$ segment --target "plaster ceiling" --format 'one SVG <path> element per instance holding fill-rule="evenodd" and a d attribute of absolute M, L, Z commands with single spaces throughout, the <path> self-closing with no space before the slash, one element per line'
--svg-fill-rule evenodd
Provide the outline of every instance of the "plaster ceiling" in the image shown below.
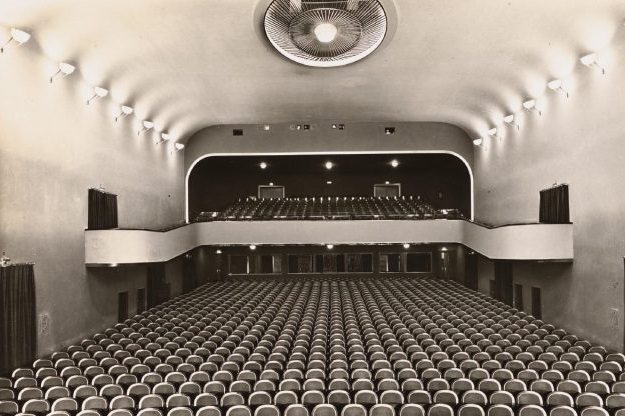
<path fill-rule="evenodd" d="M 580 69 L 579 56 L 596 50 L 609 66 L 610 50 L 625 48 L 625 0 L 394 0 L 397 18 L 396 30 L 374 54 L 357 63 L 339 68 L 313 68 L 297 65 L 278 54 L 260 34 L 258 14 L 268 0 L 19 0 L 0 0 L 0 43 L 8 39 L 10 27 L 24 28 L 33 34 L 28 53 L 40 53 L 54 61 L 69 61 L 77 66 L 76 74 L 93 85 L 102 85 L 112 90 L 109 99 L 135 106 L 137 115 L 145 114 L 167 126 L 176 139 L 184 141 L 197 130 L 210 125 L 335 120 L 344 122 L 367 121 L 438 121 L 456 124 L 472 135 L 481 134 L 508 112 L 519 110 L 524 99 L 545 93 L 547 80 L 567 77 Z"/>

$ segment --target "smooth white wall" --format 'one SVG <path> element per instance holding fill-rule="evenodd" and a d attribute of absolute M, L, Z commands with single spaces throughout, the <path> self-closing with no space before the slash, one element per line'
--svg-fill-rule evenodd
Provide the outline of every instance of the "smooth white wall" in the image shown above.
<path fill-rule="evenodd" d="M 570 207 L 574 230 L 575 259 L 572 267 L 554 267 L 547 265 L 514 264 L 514 282 L 542 288 L 544 319 L 614 349 L 623 349 L 624 274 L 623 259 L 625 252 L 625 120 L 625 44 L 625 40 L 617 40 L 603 55 L 609 63 L 606 75 L 578 64 L 570 79 L 570 99 L 547 89 L 544 101 L 545 107 L 543 116 L 520 112 L 521 131 L 504 126 L 505 136 L 501 141 L 491 140 L 486 151 L 477 150 L 475 158 L 476 182 L 476 219 L 497 224 L 538 219 L 539 191 L 557 182 L 570 184 Z M 480 287 L 489 287 L 485 281 Z"/>
<path fill-rule="evenodd" d="M 142 91 L 122 91 L 124 87 L 93 76 L 89 81 L 110 88 L 112 95 L 89 106 L 85 105 L 89 89 L 88 75 L 80 73 L 80 61 L 76 73 L 51 85 L 47 79 L 55 68 L 55 62 L 46 57 L 34 40 L 18 48 L 9 48 L 0 58 L 0 250 L 5 250 L 14 262 L 35 262 L 38 313 L 47 313 L 51 318 L 50 332 L 39 336 L 39 353 L 48 352 L 61 345 L 99 331 L 117 320 L 117 292 L 129 289 L 130 313 L 134 312 L 135 289 L 145 286 L 145 268 L 140 266 L 95 271 L 86 269 L 84 259 L 84 230 L 87 226 L 87 188 L 102 185 L 107 191 L 118 194 L 120 227 L 158 227 L 183 220 L 183 157 L 181 153 L 171 154 L 162 146 L 155 146 L 146 135 L 137 136 L 136 120 L 129 118 L 114 124 L 115 101 L 134 105 L 132 97 L 140 95 Z M 147 108 L 138 107 L 137 112 L 150 112 Z"/>

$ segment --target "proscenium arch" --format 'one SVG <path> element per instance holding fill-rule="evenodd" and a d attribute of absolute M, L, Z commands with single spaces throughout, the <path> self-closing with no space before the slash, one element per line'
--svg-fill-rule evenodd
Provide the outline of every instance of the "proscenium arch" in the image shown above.
<path fill-rule="evenodd" d="M 198 163 L 206 158 L 224 156 L 280 156 L 303 155 L 338 155 L 345 154 L 349 155 L 360 154 L 448 154 L 456 157 L 463 162 L 469 174 L 470 184 L 470 219 L 474 221 L 474 178 L 472 168 L 465 158 L 456 152 L 445 150 L 416 150 L 412 151 L 408 150 L 398 151 L 345 151 L 291 152 L 269 152 L 247 153 L 242 152 L 230 153 L 208 153 L 198 157 L 190 165 L 185 175 L 185 219 L 186 223 L 190 223 L 189 214 L 189 180 L 191 172 Z"/>

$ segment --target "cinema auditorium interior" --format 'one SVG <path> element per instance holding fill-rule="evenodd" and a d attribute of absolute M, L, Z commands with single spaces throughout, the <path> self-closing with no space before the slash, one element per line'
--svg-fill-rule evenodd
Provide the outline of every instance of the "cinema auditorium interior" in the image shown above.
<path fill-rule="evenodd" d="M 625 1 L 615 0 L 0 0 L 0 416 L 625 416 Z"/>

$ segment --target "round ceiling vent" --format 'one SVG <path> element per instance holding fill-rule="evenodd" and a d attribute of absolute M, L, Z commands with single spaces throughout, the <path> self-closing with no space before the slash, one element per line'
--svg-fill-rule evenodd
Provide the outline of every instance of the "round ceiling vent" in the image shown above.
<path fill-rule="evenodd" d="M 274 0 L 267 9 L 264 20 L 264 26 L 268 39 L 279 52 L 288 58 L 303 65 L 318 67 L 335 67 L 349 64 L 364 58 L 375 50 L 382 42 L 387 31 L 387 17 L 384 9 L 378 0 L 354 0 L 332 1 L 308 0 Z"/>

